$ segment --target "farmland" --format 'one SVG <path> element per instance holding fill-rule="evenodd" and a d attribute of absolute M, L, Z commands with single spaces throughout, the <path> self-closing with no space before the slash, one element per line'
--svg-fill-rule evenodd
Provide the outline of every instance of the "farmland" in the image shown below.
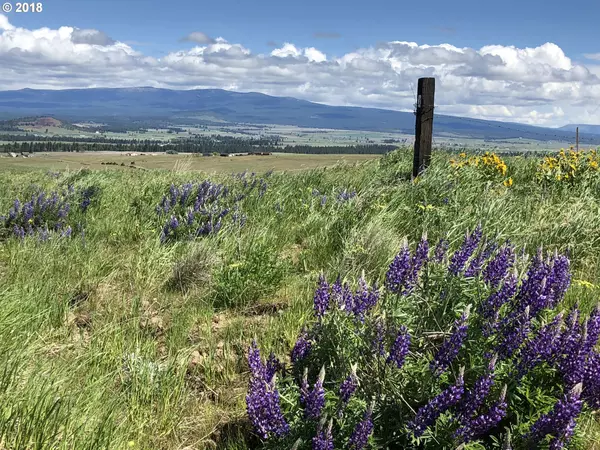
<path fill-rule="evenodd" d="M 126 154 L 114 152 L 88 152 L 84 153 L 62 152 L 55 153 L 37 153 L 28 158 L 12 158 L 8 156 L 0 157 L 0 170 L 26 170 L 39 169 L 56 170 L 101 169 L 134 170 L 154 169 L 203 171 L 208 173 L 217 172 L 229 173 L 234 172 L 241 172 L 247 168 L 251 168 L 256 171 L 281 170 L 303 170 L 334 165 L 339 161 L 351 163 L 372 160 L 373 155 L 320 155 L 276 154 L 268 156 L 241 156 L 229 157 L 192 155 L 188 154 L 169 155 L 164 153 L 130 156 Z"/>
<path fill-rule="evenodd" d="M 335 419 L 336 448 L 344 448 L 352 439 L 350 431 L 369 409 L 371 388 L 380 398 L 372 415 L 387 426 L 375 427 L 368 445 L 418 449 L 397 417 L 414 419 L 416 410 L 459 378 L 459 365 L 467 366 L 464 379 L 471 383 L 485 371 L 483 339 L 474 333 L 441 378 L 430 378 L 428 363 L 441 345 L 422 343 L 453 331 L 453 323 L 468 320 L 467 305 L 473 303 L 473 330 L 490 289 L 479 272 L 450 278 L 448 270 L 459 258 L 442 257 L 414 279 L 414 291 L 381 297 L 387 300 L 360 311 L 362 322 L 324 302 L 323 279 L 333 285 L 338 276 L 359 293 L 363 282 L 392 291 L 388 269 L 407 241 L 410 251 L 426 240 L 432 246 L 444 239 L 450 256 L 463 247 L 466 232 L 473 238 L 481 224 L 480 251 L 467 255 L 463 265 L 483 255 L 488 243 L 511 244 L 520 281 L 526 278 L 527 268 L 539 248 L 551 252 L 552 271 L 567 254 L 570 278 L 552 292 L 557 303 L 537 317 L 530 306 L 532 336 L 560 310 L 567 314 L 576 303 L 583 319 L 594 313 L 600 288 L 600 178 L 596 156 L 559 156 L 554 159 L 435 154 L 430 169 L 411 181 L 412 153 L 405 148 L 381 157 L 362 155 L 282 155 L 221 158 L 168 155 L 135 157 L 112 154 L 37 154 L 31 158 L 0 158 L 0 216 L 5 216 L 0 229 L 0 290 L 3 306 L 0 320 L 1 443 L 4 448 L 152 449 L 257 448 L 260 440 L 245 411 L 248 381 L 257 378 L 256 365 L 248 367 L 248 349 L 254 339 L 265 357 L 271 351 L 291 368 L 290 355 L 303 328 L 327 330 L 368 326 L 371 315 L 401 321 L 416 338 L 402 355 L 385 345 L 397 367 L 384 366 L 386 377 L 366 377 L 372 366 L 359 366 L 360 387 L 348 405 L 349 423 Z M 492 435 L 502 441 L 510 428 L 515 448 L 530 448 L 522 435 L 564 395 L 561 369 L 542 365 L 518 382 L 513 379 L 511 354 L 498 361 L 494 401 L 506 382 L 509 413 Z M 312 385 L 326 359 L 327 417 L 334 417 L 338 382 L 361 356 L 351 344 L 357 334 L 326 335 L 330 348 L 313 341 L 314 351 L 306 364 Z M 290 427 L 287 439 L 268 432 L 270 448 L 290 448 L 299 435 L 306 446 L 319 429 L 303 419 L 291 370 L 280 370 L 282 410 Z M 585 390 L 586 406 L 578 420 L 571 448 L 599 449 L 600 425 L 588 399 L 599 392 Z M 420 448 L 452 448 L 453 421 L 446 415 L 426 432 Z M 40 219 L 22 205 L 30 199 L 44 205 Z M 487 435 L 467 448 L 500 448 Z M 211 218 L 198 229 L 195 215 Z M 547 273 L 542 290 L 556 281 Z M 443 315 L 429 311 L 443 303 Z"/>

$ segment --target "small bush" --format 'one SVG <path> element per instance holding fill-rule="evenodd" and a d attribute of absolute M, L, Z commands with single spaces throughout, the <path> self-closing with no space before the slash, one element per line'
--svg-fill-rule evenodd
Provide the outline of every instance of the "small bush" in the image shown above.
<path fill-rule="evenodd" d="M 278 258 L 277 253 L 264 243 L 255 243 L 243 253 L 243 257 L 225 266 L 216 277 L 216 292 L 214 301 L 217 306 L 232 307 L 243 307 L 253 304 L 261 298 L 274 293 L 279 287 L 287 271 L 287 265 Z"/>
<path fill-rule="evenodd" d="M 211 273 L 218 260 L 215 250 L 205 245 L 198 245 L 187 255 L 174 265 L 172 276 L 168 284 L 170 288 L 179 290 L 184 293 L 192 289 L 210 285 L 211 279 Z"/>

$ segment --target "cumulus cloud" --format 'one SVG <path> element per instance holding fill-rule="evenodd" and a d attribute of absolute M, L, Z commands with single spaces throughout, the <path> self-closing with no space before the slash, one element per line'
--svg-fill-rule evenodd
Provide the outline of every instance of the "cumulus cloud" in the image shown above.
<path fill-rule="evenodd" d="M 275 47 L 268 53 L 256 53 L 239 43 L 231 43 L 222 38 L 196 37 L 196 47 L 172 52 L 160 57 L 152 57 L 135 50 L 126 43 L 111 39 L 96 30 L 81 30 L 70 27 L 30 29 L 13 27 L 5 16 L 0 15 L 0 77 L 3 89 L 40 88 L 128 87 L 147 86 L 177 89 L 221 88 L 247 92 L 252 91 L 279 96 L 290 96 L 326 104 L 385 108 L 412 111 L 415 96 L 414 87 L 418 77 L 431 76 L 436 78 L 436 111 L 440 113 L 542 125 L 561 125 L 568 122 L 600 123 L 600 64 L 577 64 L 554 43 L 546 43 L 533 48 L 493 45 L 477 48 L 461 48 L 449 44 L 431 45 L 400 41 L 385 42 L 337 55 L 327 54 L 315 47 L 301 47 L 289 42 Z"/>
<path fill-rule="evenodd" d="M 210 44 L 214 42 L 215 42 L 215 40 L 206 34 L 202 32 L 193 32 L 182 38 L 181 39 L 180 41 L 185 42 L 193 42 L 201 44 Z"/>
<path fill-rule="evenodd" d="M 76 44 L 84 44 L 104 46 L 112 45 L 116 42 L 104 33 L 100 31 L 93 29 L 74 29 L 71 34 L 71 41 Z"/>

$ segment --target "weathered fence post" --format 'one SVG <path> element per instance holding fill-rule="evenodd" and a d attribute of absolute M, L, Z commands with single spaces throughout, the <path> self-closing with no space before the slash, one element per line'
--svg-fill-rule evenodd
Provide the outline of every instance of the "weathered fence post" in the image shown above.
<path fill-rule="evenodd" d="M 576 147 L 577 153 L 579 150 L 579 127 L 577 127 L 576 130 Z"/>
<path fill-rule="evenodd" d="M 418 82 L 415 136 L 413 170 L 413 177 L 417 176 L 430 164 L 431 156 L 434 109 L 435 78 L 420 78 Z"/>

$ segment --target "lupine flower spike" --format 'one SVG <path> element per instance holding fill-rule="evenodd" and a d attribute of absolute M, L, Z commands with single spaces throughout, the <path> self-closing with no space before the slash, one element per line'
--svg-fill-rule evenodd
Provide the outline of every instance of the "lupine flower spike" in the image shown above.
<path fill-rule="evenodd" d="M 432 362 L 430 364 L 430 368 L 435 375 L 441 375 L 451 364 L 458 354 L 467 335 L 468 326 L 467 322 L 470 314 L 471 305 L 468 305 L 462 315 L 460 319 L 456 320 L 454 326 L 451 336 L 445 340 Z"/>

